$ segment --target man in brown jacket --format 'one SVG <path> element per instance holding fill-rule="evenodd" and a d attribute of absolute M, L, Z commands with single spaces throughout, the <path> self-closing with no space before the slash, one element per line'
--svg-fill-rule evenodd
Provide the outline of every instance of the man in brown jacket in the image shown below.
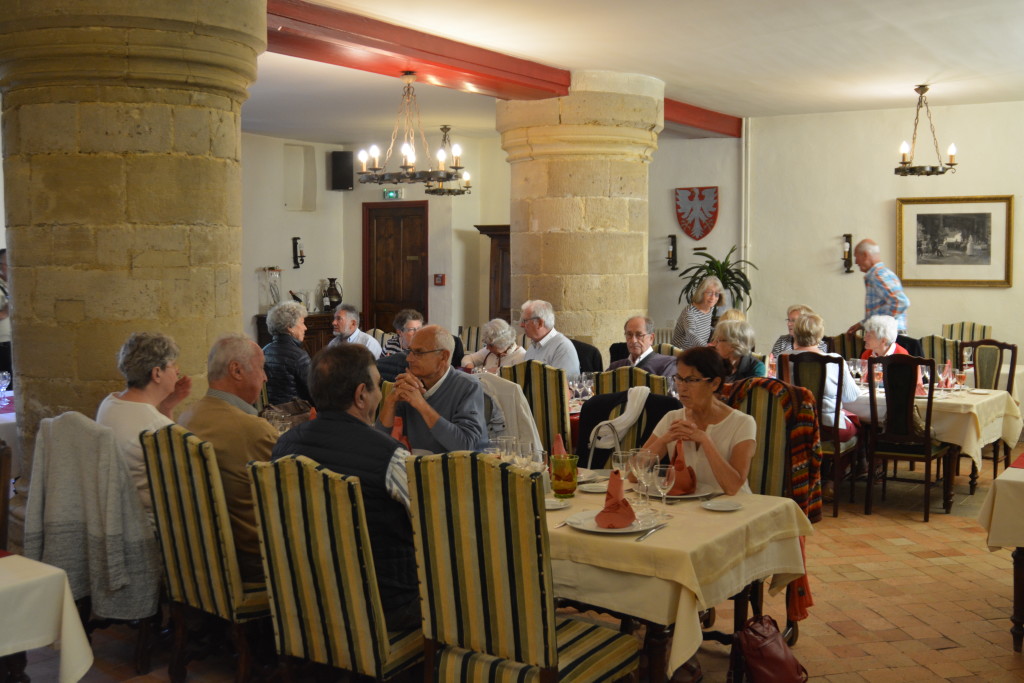
<path fill-rule="evenodd" d="M 205 396 L 186 410 L 178 420 L 179 424 L 214 446 L 223 485 L 243 581 L 264 581 L 251 492 L 245 464 L 251 460 L 268 461 L 279 436 L 277 430 L 257 414 L 252 405 L 257 398 L 266 379 L 264 372 L 264 354 L 258 345 L 243 334 L 230 334 L 222 337 L 215 342 L 208 357 L 208 390 Z"/>

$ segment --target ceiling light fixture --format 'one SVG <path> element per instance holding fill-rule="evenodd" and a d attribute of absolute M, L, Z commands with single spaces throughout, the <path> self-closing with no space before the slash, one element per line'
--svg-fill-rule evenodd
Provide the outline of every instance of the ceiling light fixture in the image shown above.
<path fill-rule="evenodd" d="M 939 150 L 939 145 L 926 94 L 930 88 L 926 85 L 918 85 L 915 89 L 919 96 L 916 108 L 913 135 L 911 145 L 904 140 L 900 147 L 901 161 L 894 171 L 896 175 L 905 176 L 924 176 L 941 175 L 949 171 L 956 172 L 956 144 L 950 144 L 948 150 L 948 160 L 944 165 Z M 922 106 L 926 112 L 933 140 L 935 152 L 939 163 L 938 166 L 917 166 L 913 165 L 919 119 Z"/>
<path fill-rule="evenodd" d="M 426 194 L 442 196 L 456 196 L 471 193 L 470 177 L 461 164 L 462 149 L 458 144 L 451 144 L 449 134 L 451 127 L 446 125 L 441 127 L 442 137 L 441 145 L 436 155 L 437 165 L 433 169 L 428 162 L 425 170 L 416 171 L 417 153 L 417 133 L 421 141 L 424 159 L 430 159 L 429 150 L 420 119 L 420 114 L 413 84 L 417 78 L 415 72 L 405 70 L 401 78 L 404 84 L 402 99 L 395 122 L 390 142 L 381 164 L 379 148 L 375 145 L 358 153 L 361 168 L 359 183 L 392 184 L 424 183 Z M 399 171 L 389 172 L 387 168 L 401 130 L 400 144 L 401 162 Z M 450 158 L 451 164 L 446 168 L 446 163 Z M 369 160 L 373 164 L 367 167 Z"/>

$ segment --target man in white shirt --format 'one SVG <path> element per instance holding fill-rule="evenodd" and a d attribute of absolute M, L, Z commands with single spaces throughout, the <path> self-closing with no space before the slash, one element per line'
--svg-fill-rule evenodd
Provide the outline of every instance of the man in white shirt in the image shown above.
<path fill-rule="evenodd" d="M 555 329 L 555 316 L 551 303 L 541 300 L 530 300 L 522 304 L 521 309 L 520 326 L 531 340 L 533 345 L 526 351 L 525 360 L 537 360 L 552 366 L 560 368 L 571 375 L 580 373 L 580 364 L 577 352 L 571 341 L 564 335 Z"/>
<path fill-rule="evenodd" d="M 373 337 L 358 329 L 359 321 L 359 314 L 357 309 L 350 304 L 341 303 L 336 308 L 332 325 L 335 337 L 331 342 L 331 346 L 341 343 L 352 343 L 361 344 L 367 347 L 373 355 L 375 360 L 380 358 L 382 351 L 380 344 Z"/>
<path fill-rule="evenodd" d="M 629 356 L 624 359 L 613 362 L 607 369 L 611 371 L 624 366 L 636 367 L 653 374 L 671 377 L 676 374 L 676 358 L 654 352 L 652 346 L 654 338 L 654 323 L 650 318 L 642 316 L 635 316 L 627 320 L 624 329 L 625 340 Z"/>

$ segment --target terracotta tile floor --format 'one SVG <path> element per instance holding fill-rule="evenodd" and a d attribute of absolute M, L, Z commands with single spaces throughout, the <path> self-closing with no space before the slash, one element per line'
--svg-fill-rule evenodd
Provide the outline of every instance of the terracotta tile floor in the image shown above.
<path fill-rule="evenodd" d="M 958 478 L 953 515 L 942 514 L 940 496 L 934 495 L 930 523 L 923 523 L 921 485 L 891 483 L 887 502 L 880 501 L 877 487 L 874 515 L 863 515 L 864 482 L 858 482 L 857 504 L 843 503 L 839 518 L 825 517 L 808 541 L 807 556 L 815 605 L 800 626 L 800 638 L 793 652 L 809 671 L 812 681 L 884 683 L 888 681 L 1024 681 L 1024 657 L 1012 651 L 1009 629 L 1012 594 L 1011 558 L 1008 550 L 989 552 L 976 517 L 993 477 L 991 463 L 986 461 L 975 496 L 967 495 L 966 477 Z M 114 627 L 94 637 L 95 664 L 84 680 L 91 683 L 114 681 L 166 681 L 166 647 L 155 652 L 153 672 L 147 676 L 134 676 L 131 668 L 132 632 Z M 232 681 L 232 661 L 225 656 L 191 664 L 189 681 Z M 699 656 L 708 683 L 726 680 L 728 650 L 712 642 L 700 649 Z M 45 649 L 31 652 L 28 672 L 37 683 L 56 680 L 55 654 Z M 768 599 L 767 612 L 779 618 L 785 614 L 781 596 Z M 718 626 L 731 625 L 729 606 L 719 607 Z"/>

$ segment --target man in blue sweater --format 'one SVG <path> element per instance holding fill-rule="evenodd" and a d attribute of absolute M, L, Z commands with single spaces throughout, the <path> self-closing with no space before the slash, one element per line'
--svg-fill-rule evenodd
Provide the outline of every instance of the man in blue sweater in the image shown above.
<path fill-rule="evenodd" d="M 452 368 L 450 363 L 455 344 L 452 334 L 437 325 L 430 325 L 419 330 L 413 338 L 408 351 L 408 370 L 398 376 L 393 390 L 381 405 L 379 424 L 384 431 L 391 432 L 396 416 L 403 420 L 403 432 L 414 453 L 435 453 L 459 450 L 481 450 L 486 447 L 487 433 L 484 416 L 484 392 L 477 378 Z"/>

